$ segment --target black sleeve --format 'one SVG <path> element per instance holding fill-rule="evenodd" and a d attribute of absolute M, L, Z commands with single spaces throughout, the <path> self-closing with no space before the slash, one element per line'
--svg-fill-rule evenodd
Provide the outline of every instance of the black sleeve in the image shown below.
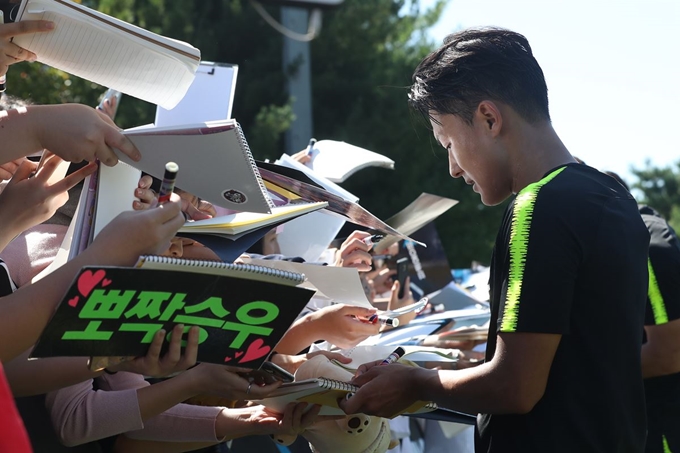
<path fill-rule="evenodd" d="M 661 231 L 657 231 L 659 225 L 648 226 L 651 236 L 649 252 L 649 286 L 645 317 L 645 325 L 656 325 L 680 319 L 680 248 L 676 247 L 677 237 L 671 234 L 669 229 L 665 228 Z"/>

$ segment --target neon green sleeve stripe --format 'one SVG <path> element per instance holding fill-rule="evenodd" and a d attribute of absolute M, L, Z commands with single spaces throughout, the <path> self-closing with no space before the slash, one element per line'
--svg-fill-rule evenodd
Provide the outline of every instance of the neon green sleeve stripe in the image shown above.
<path fill-rule="evenodd" d="M 648 270 L 649 278 L 648 297 L 650 301 L 655 322 L 657 325 L 666 323 L 668 322 L 668 318 L 663 299 L 652 265 L 650 260 L 648 258 Z"/>
<path fill-rule="evenodd" d="M 500 329 L 501 332 L 516 332 L 523 276 L 528 246 L 529 235 L 534 207 L 539 190 L 567 167 L 563 167 L 556 170 L 541 180 L 529 185 L 519 192 L 516 198 L 512 216 L 509 246 L 510 260 L 507 292 L 504 311 Z"/>

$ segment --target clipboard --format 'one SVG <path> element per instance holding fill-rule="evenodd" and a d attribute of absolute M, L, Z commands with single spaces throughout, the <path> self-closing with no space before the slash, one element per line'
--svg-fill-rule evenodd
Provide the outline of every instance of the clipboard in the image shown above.
<path fill-rule="evenodd" d="M 173 126 L 231 119 L 238 70 L 238 66 L 233 64 L 208 62 L 202 61 L 196 71 L 194 80 L 183 99 L 170 111 L 158 105 L 154 122 L 156 127 L 162 127 Z"/>

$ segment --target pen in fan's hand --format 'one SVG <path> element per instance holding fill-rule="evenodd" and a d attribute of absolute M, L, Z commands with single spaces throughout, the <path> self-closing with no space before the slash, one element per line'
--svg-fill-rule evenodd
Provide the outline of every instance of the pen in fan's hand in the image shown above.
<path fill-rule="evenodd" d="M 175 162 L 168 162 L 165 167 L 165 171 L 163 180 L 160 189 L 158 199 L 158 205 L 161 205 L 166 202 L 170 200 L 172 194 L 174 189 L 175 182 L 179 167 Z"/>
<path fill-rule="evenodd" d="M 398 318 L 396 318 L 374 314 L 368 320 L 368 322 L 374 324 L 378 322 L 383 325 L 387 325 L 393 327 L 398 327 L 400 322 Z"/>
<path fill-rule="evenodd" d="M 380 234 L 374 234 L 374 235 L 367 237 L 362 240 L 366 245 L 370 246 L 377 243 L 382 240 L 385 236 L 386 235 Z"/>
<path fill-rule="evenodd" d="M 314 146 L 317 140 L 315 138 L 311 138 L 308 145 L 307 152 L 307 156 L 311 157 L 313 153 Z"/>

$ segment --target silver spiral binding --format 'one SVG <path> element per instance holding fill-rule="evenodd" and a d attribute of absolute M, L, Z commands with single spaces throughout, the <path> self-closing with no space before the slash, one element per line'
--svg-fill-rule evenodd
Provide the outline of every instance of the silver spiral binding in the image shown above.
<path fill-rule="evenodd" d="M 350 394 L 356 393 L 359 389 L 359 387 L 350 383 L 322 377 L 317 378 L 320 387 L 329 390 L 336 390 L 348 392 Z M 423 411 L 432 411 L 438 409 L 438 405 L 433 402 L 429 402 L 424 406 Z"/>
<path fill-rule="evenodd" d="M 322 378 L 318 378 L 321 387 L 328 390 L 339 390 L 354 393 L 358 391 L 360 388 L 350 383 L 321 377 Z"/>
<path fill-rule="evenodd" d="M 297 285 L 303 283 L 306 279 L 305 274 L 257 265 L 251 264 L 235 264 L 218 261 L 202 260 L 193 260 L 164 256 L 152 256 L 143 256 L 142 260 L 146 262 L 188 267 L 192 267 L 222 269 L 247 274 L 256 274 L 288 281 Z"/>
<path fill-rule="evenodd" d="M 268 191 L 259 172 L 258 168 L 248 144 L 242 129 L 239 123 L 235 122 L 236 127 L 236 131 L 238 135 L 238 140 L 241 146 L 242 151 L 244 155 L 248 160 L 255 175 L 261 190 L 261 194 L 264 200 L 270 208 L 274 208 L 275 206 L 271 199 L 268 195 Z"/>

